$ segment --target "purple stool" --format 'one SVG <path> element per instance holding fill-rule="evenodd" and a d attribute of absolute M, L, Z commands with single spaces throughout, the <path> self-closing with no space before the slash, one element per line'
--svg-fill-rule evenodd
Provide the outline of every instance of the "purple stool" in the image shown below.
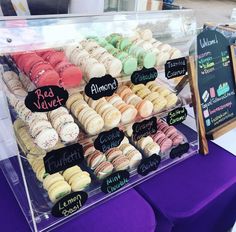
<path fill-rule="evenodd" d="M 73 219 L 69 222 L 56 229 L 57 232 L 71 231 L 94 232 L 150 232 L 155 231 L 156 223 L 155 215 L 151 207 L 142 196 L 133 189 L 131 189 L 104 203 Z M 0 222 L 2 231 L 7 231 L 28 232 L 30 229 L 13 194 L 1 171 L 0 173 L 0 188 L 1 196 L 0 201 L 1 209 L 6 209 L 0 211 Z"/>
<path fill-rule="evenodd" d="M 178 164 L 164 172 L 136 187 L 136 189 L 152 206 L 156 215 L 158 223 L 156 231 L 161 232 L 225 232 L 232 227 L 236 218 L 236 157 L 220 147 L 211 142 L 209 143 L 210 153 L 208 156 L 196 155 Z"/>

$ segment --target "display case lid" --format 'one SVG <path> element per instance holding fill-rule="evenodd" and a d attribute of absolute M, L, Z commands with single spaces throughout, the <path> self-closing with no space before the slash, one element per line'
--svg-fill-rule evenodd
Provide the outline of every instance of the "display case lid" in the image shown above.
<path fill-rule="evenodd" d="M 160 38 L 160 37 L 165 38 L 171 37 L 176 39 L 181 38 L 193 37 L 195 32 L 196 24 L 193 11 L 188 9 L 182 9 L 180 10 L 167 10 L 151 12 L 138 12 L 140 13 L 131 12 L 116 14 L 118 13 L 108 13 L 99 16 L 95 15 L 91 15 L 87 16 L 83 15 L 58 15 L 22 17 L 14 17 L 0 18 L 0 45 L 1 53 L 8 53 L 55 47 L 59 47 L 69 43 L 77 42 L 89 36 L 105 36 L 111 33 L 125 33 L 130 36 L 134 32 L 136 27 L 142 25 L 151 27 L 154 32 L 154 36 Z"/>

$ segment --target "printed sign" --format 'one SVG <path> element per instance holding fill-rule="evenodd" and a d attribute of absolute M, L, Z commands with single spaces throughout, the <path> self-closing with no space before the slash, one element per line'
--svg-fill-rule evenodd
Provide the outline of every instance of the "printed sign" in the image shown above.
<path fill-rule="evenodd" d="M 143 121 L 142 122 L 134 123 L 132 127 L 133 131 L 133 140 L 136 141 L 140 140 L 141 138 L 146 137 L 157 132 L 157 119 L 154 117 L 151 118 Z"/>
<path fill-rule="evenodd" d="M 165 75 L 167 79 L 171 79 L 173 78 L 182 76 L 186 74 L 187 72 L 187 61 L 185 57 L 181 57 L 181 58 L 174 59 L 172 60 L 168 60 L 165 65 Z"/>
<path fill-rule="evenodd" d="M 144 68 L 141 70 L 133 72 L 133 74 L 131 76 L 131 82 L 136 85 L 138 84 L 142 84 L 146 85 L 148 82 L 153 81 L 157 78 L 158 74 L 157 70 L 154 68 L 152 68 L 148 69 Z"/>
<path fill-rule="evenodd" d="M 27 108 L 31 110 L 33 112 L 46 112 L 51 111 L 65 105 L 68 98 L 68 92 L 64 89 L 57 86 L 46 86 L 38 88 L 31 92 L 29 92 L 25 100 L 25 104 Z"/>
<path fill-rule="evenodd" d="M 124 186 L 129 182 L 129 179 L 130 175 L 128 171 L 124 170 L 122 170 L 114 173 L 104 179 L 102 184 L 101 187 L 102 192 L 107 193 L 112 193 L 118 190 Z"/>
<path fill-rule="evenodd" d="M 175 109 L 168 113 L 167 118 L 167 123 L 170 125 L 176 125 L 181 123 L 186 119 L 187 115 L 187 111 L 184 107 L 180 107 L 176 109 Z"/>
<path fill-rule="evenodd" d="M 101 132 L 95 140 L 94 142 L 94 146 L 95 148 L 103 153 L 104 153 L 110 149 L 116 147 L 118 147 L 124 138 L 124 132 L 118 129 L 120 128 L 117 127 L 115 128 L 114 128 L 109 131 Z"/>
<path fill-rule="evenodd" d="M 74 213 L 80 209 L 86 202 L 88 198 L 88 196 L 86 192 L 78 191 L 80 192 L 74 192 L 67 195 L 58 201 L 53 207 L 51 212 L 54 217 L 66 217 Z"/>
<path fill-rule="evenodd" d="M 84 160 L 83 147 L 78 143 L 56 150 L 54 150 L 46 154 L 47 155 L 43 158 L 44 160 L 45 169 L 47 173 L 52 174 L 57 172 L 62 171 L 73 166 L 78 165 Z"/>
<path fill-rule="evenodd" d="M 85 92 L 87 96 L 92 98 L 93 100 L 97 100 L 103 97 L 110 96 L 114 94 L 118 87 L 118 82 L 116 79 L 109 75 L 105 75 L 105 76 L 98 78 L 94 78 L 90 79 L 89 83 L 85 86 Z"/>
<path fill-rule="evenodd" d="M 141 176 L 145 176 L 149 174 L 149 173 L 154 171 L 157 170 L 158 167 L 161 161 L 161 157 L 159 155 L 155 154 L 153 154 L 153 155 L 147 158 L 142 159 L 142 160 L 137 169 L 138 174 L 143 175 Z"/>
<path fill-rule="evenodd" d="M 235 85 L 233 67 L 231 59 L 229 42 L 221 33 L 214 30 L 205 30 L 197 36 L 197 40 L 198 50 L 197 48 L 198 60 L 197 66 L 198 70 L 198 83 L 200 98 L 206 132 L 207 133 L 227 122 L 234 118 L 236 114 L 236 104 Z"/>
<path fill-rule="evenodd" d="M 185 144 L 181 144 L 171 150 L 170 154 L 170 158 L 173 159 L 177 158 L 178 157 L 180 158 L 183 154 L 187 153 L 189 149 L 190 148 L 189 143 L 183 143 Z"/>

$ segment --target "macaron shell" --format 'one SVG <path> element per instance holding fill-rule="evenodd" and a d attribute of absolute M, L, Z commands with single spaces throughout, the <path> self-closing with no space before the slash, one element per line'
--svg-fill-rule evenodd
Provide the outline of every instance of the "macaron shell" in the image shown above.
<path fill-rule="evenodd" d="M 82 79 L 82 73 L 79 68 L 78 68 L 74 66 L 71 66 L 67 68 L 61 73 L 60 72 L 61 81 L 61 85 L 65 88 L 70 88 L 74 87 L 79 86 Z"/>
<path fill-rule="evenodd" d="M 58 73 L 53 70 L 49 70 L 47 71 L 42 75 L 41 75 L 36 83 L 37 86 L 39 87 L 53 85 L 60 86 L 59 82 L 60 80 Z"/>
<path fill-rule="evenodd" d="M 143 117 L 147 117 L 151 115 L 153 111 L 153 106 L 152 102 L 151 102 L 147 100 L 142 100 L 142 101 L 138 103 L 136 107 L 138 111 L 140 116 Z"/>

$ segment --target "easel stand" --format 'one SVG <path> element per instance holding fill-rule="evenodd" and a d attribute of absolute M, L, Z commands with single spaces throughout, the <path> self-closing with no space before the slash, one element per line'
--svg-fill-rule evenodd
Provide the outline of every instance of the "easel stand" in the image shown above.
<path fill-rule="evenodd" d="M 208 146 L 208 141 L 206 140 L 214 140 L 219 137 L 231 130 L 235 128 L 236 128 L 236 119 L 232 119 L 232 120 L 228 122 L 223 124 L 215 129 L 206 134 L 205 126 L 204 123 L 202 110 L 200 97 L 198 87 L 198 81 L 196 75 L 195 62 L 193 57 L 189 57 L 188 60 L 188 69 L 190 86 L 192 93 L 192 97 L 193 105 L 196 117 L 198 132 L 199 130 L 199 147 L 200 145 L 199 152 L 202 154 L 208 154 L 209 151 Z M 236 84 L 236 61 L 235 52 L 236 46 L 231 44 L 230 48 L 231 54 L 231 58 L 233 66 L 235 82 Z"/>

